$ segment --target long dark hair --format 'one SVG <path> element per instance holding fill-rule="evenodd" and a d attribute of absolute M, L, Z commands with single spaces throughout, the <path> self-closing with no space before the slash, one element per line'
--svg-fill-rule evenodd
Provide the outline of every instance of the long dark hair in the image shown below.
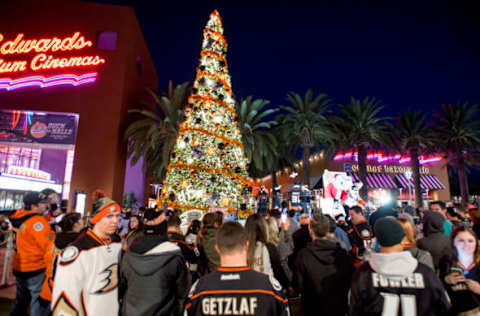
<path fill-rule="evenodd" d="M 268 240 L 267 225 L 264 217 L 258 214 L 253 214 L 248 217 L 245 226 L 245 230 L 246 228 L 249 243 L 247 255 L 247 264 L 252 268 L 254 261 L 254 255 L 256 247 L 256 242 L 259 241 L 265 244 Z"/>
<path fill-rule="evenodd" d="M 205 235 L 208 228 L 215 228 L 216 216 L 216 214 L 214 213 L 208 213 L 204 215 L 202 221 L 202 227 L 199 233 L 199 236 L 203 238 Z"/>
<path fill-rule="evenodd" d="M 195 219 L 194 221 L 193 219 L 188 229 L 187 234 L 187 235 L 191 233 L 197 235 L 200 230 L 201 226 L 201 222 L 200 221 Z"/>
<path fill-rule="evenodd" d="M 140 216 L 136 215 L 132 215 L 130 218 L 128 228 L 128 232 L 130 232 L 134 230 L 143 230 L 143 223 Z M 138 221 L 138 227 L 136 229 L 132 229 L 130 225 L 131 221 L 132 218 L 136 218 Z"/>
<path fill-rule="evenodd" d="M 59 224 L 59 225 L 62 230 L 62 232 L 72 232 L 74 224 L 81 220 L 82 216 L 80 213 L 76 212 L 71 212 L 73 213 L 66 214 L 62 219 Z"/>
<path fill-rule="evenodd" d="M 478 238 L 475 232 L 472 230 L 466 227 L 461 226 L 454 229 L 454 230 L 451 234 L 452 255 L 453 263 L 456 264 L 458 263 L 458 253 L 454 243 L 454 241 L 457 235 L 462 232 L 466 232 L 472 235 L 474 238 L 476 242 L 476 246 L 474 254 L 474 261 L 475 265 L 479 265 L 480 263 L 480 250 L 479 245 Z"/>

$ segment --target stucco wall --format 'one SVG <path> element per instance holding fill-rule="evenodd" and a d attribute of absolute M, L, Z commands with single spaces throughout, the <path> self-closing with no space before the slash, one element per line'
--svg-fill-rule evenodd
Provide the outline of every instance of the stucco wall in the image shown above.
<path fill-rule="evenodd" d="M 7 3 L 5 10 L 0 23 L 1 33 L 12 37 L 19 33 L 25 33 L 30 38 L 37 38 L 59 36 L 71 36 L 75 31 L 79 31 L 94 43 L 94 47 L 79 52 L 85 55 L 99 55 L 107 60 L 105 64 L 95 67 L 99 77 L 95 83 L 76 87 L 64 86 L 42 89 L 36 87 L 20 89 L 13 91 L 0 91 L 0 108 L 11 109 L 76 113 L 80 114 L 74 162 L 70 198 L 75 190 L 81 190 L 87 193 L 87 212 L 90 211 L 91 194 L 95 189 L 100 188 L 117 201 L 121 202 L 124 185 L 126 158 L 126 145 L 122 135 L 127 121 L 127 109 L 137 100 L 145 97 L 145 87 L 157 88 L 157 76 L 150 56 L 132 8 L 124 6 L 118 6 L 76 1 L 56 1 L 52 2 L 22 1 Z M 96 48 L 97 36 L 101 31 L 112 31 L 118 34 L 116 50 L 101 50 Z M 142 73 L 138 73 L 136 61 L 138 55 L 142 61 Z M 43 76 L 56 74 L 56 71 L 44 71 Z"/>

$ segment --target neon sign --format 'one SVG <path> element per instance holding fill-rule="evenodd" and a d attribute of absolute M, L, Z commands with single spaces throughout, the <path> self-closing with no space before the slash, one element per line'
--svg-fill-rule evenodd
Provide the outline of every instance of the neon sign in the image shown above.
<path fill-rule="evenodd" d="M 51 177 L 51 174 L 47 172 L 40 170 L 31 168 L 16 166 L 9 166 L 6 174 L 23 177 L 30 178 L 39 179 L 47 181 L 50 181 Z"/>
<path fill-rule="evenodd" d="M 398 153 L 390 155 L 379 152 L 368 152 L 367 156 L 367 160 L 374 160 L 379 163 L 397 162 L 400 164 L 405 164 L 411 162 L 411 157 L 407 155 L 402 155 Z M 335 155 L 334 160 L 335 161 L 345 160 L 349 160 L 358 161 L 358 152 L 350 151 L 346 153 L 339 153 Z M 419 155 L 419 161 L 420 165 L 438 162 L 442 160 L 442 157 L 436 156 L 427 157 L 423 155 Z"/>
<path fill-rule="evenodd" d="M 52 77 L 36 76 L 25 77 L 18 79 L 14 80 L 7 78 L 0 78 L 0 90 L 4 89 L 8 91 L 17 89 L 27 87 L 37 86 L 41 88 L 46 88 L 55 86 L 66 85 L 78 86 L 83 84 L 92 83 L 96 81 L 97 73 L 88 73 L 83 75 L 78 76 L 74 74 L 69 74 L 53 76 Z"/>
<path fill-rule="evenodd" d="M 0 74 L 16 74 L 28 72 L 40 72 L 48 70 L 57 70 L 81 68 L 90 68 L 105 64 L 105 59 L 100 56 L 96 55 L 54 56 L 55 54 L 72 51 L 71 52 L 83 50 L 93 46 L 92 42 L 88 40 L 79 32 L 75 32 L 73 35 L 61 38 L 56 37 L 35 39 L 26 38 L 22 32 L 15 37 L 9 40 L 2 34 L 0 34 Z M 18 78 L 0 78 L 0 90 L 14 90 L 19 88 L 36 86 L 43 88 L 64 85 L 78 86 L 83 84 L 95 82 L 98 73 L 90 71 L 84 74 L 78 75 L 70 73 L 64 74 L 60 74 L 48 77 L 38 75 Z M 30 58 L 23 56 L 31 53 L 35 54 Z"/>

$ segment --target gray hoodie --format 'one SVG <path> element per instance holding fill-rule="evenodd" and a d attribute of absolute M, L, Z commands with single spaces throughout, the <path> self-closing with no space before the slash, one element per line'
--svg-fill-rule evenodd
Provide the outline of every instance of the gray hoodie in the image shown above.
<path fill-rule="evenodd" d="M 413 273 L 417 267 L 418 261 L 412 256 L 410 252 L 397 252 L 395 253 L 373 253 L 368 261 L 371 267 L 375 272 L 392 277 L 397 277 L 402 278 Z"/>

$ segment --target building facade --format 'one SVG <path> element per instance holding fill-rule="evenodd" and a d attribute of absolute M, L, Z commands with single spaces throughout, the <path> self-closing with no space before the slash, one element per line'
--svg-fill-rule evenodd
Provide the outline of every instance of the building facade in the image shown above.
<path fill-rule="evenodd" d="M 403 202 L 414 201 L 413 179 L 411 178 L 410 157 L 401 154 L 389 155 L 378 152 L 370 152 L 367 158 L 367 183 L 369 190 L 369 199 L 379 202 L 381 198 L 387 195 Z M 439 200 L 446 201 L 451 200 L 447 168 L 443 159 L 439 156 L 429 156 L 420 158 L 420 171 L 421 177 L 420 182 L 423 196 L 425 201 Z M 324 170 L 347 172 L 352 176 L 354 181 L 359 181 L 357 156 L 354 152 L 336 154 L 332 159 L 326 158 L 322 152 L 310 156 L 310 187 L 320 191 L 323 189 L 322 178 Z M 303 177 L 302 162 L 300 161 L 295 164 L 295 171 L 287 169 L 276 173 L 277 183 L 281 184 L 282 193 L 288 193 L 295 182 L 302 182 Z M 262 179 L 257 179 L 257 185 L 266 187 L 270 189 L 272 184 L 272 177 L 268 176 Z"/>
<path fill-rule="evenodd" d="M 114 199 L 121 202 L 127 165 L 126 156 L 126 144 L 123 134 L 129 118 L 127 110 L 137 107 L 140 101 L 148 100 L 147 88 L 156 91 L 158 80 L 154 65 L 141 31 L 133 9 L 129 7 L 80 1 L 23 1 L 9 1 L 3 5 L 0 22 L 0 170 L 4 178 L 0 182 L 0 205 L 2 190 L 10 195 L 14 190 L 12 178 L 35 183 L 32 187 L 25 185 L 25 189 L 37 189 L 50 183 L 72 202 L 76 193 L 86 193 L 87 212 L 91 203 L 91 193 L 99 188 Z"/>

